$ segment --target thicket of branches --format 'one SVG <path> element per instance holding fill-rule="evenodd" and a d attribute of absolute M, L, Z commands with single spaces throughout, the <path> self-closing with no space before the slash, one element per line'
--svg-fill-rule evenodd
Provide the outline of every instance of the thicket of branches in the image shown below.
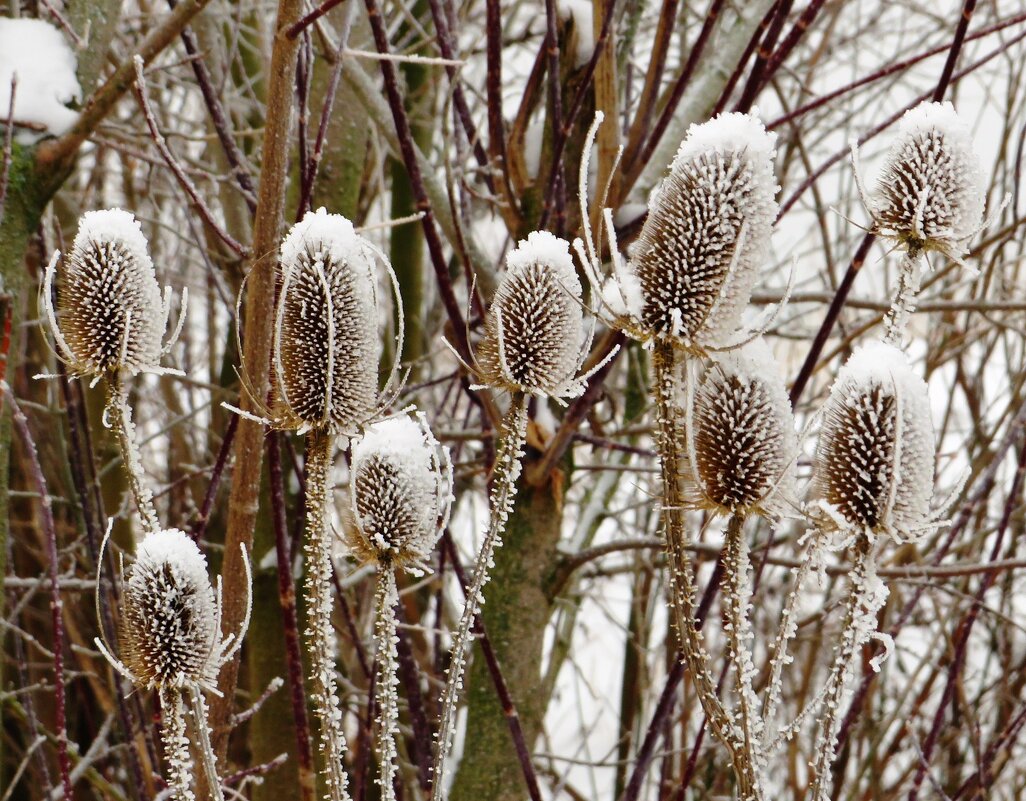
<path fill-rule="evenodd" d="M 375 782 L 389 739 L 380 735 L 387 677 L 375 670 L 391 590 L 353 539 L 349 483 L 358 463 L 345 437 L 334 454 L 317 434 L 257 421 L 273 383 L 280 243 L 292 225 L 317 208 L 347 217 L 394 268 L 402 305 L 381 303 L 382 388 L 393 360 L 410 373 L 386 413 L 415 406 L 452 458 L 454 506 L 422 576 L 397 571 L 398 768 L 391 798 L 430 799 L 450 651 L 489 518 L 501 496 L 518 402 L 526 412 L 523 466 L 473 634 L 447 799 L 712 799 L 726 797 L 1019 799 L 1026 784 L 1026 641 L 1021 624 L 1026 433 L 1026 315 L 1020 174 L 1026 130 L 1026 15 L 1016 3 L 956 3 L 574 0 L 537 2 L 298 2 L 10 0 L 6 13 L 50 20 L 76 52 L 83 97 L 75 125 L 59 136 L 14 136 L 33 129 L 0 108 L 0 409 L 0 799 L 156 799 L 176 780 L 160 736 L 173 702 L 116 674 L 95 641 L 115 635 L 126 597 L 112 553 L 131 559 L 150 528 L 117 415 L 122 390 L 159 526 L 186 531 L 224 582 L 222 630 L 239 632 L 252 597 L 250 631 L 205 698 L 224 797 L 310 800 L 328 790 L 305 628 L 318 614 L 305 591 L 315 553 L 306 551 L 311 483 L 326 475 L 334 564 L 328 607 L 346 745 L 343 772 L 352 799 L 391 797 Z M 882 338 L 910 243 L 884 236 L 861 202 L 848 140 L 858 142 L 860 171 L 871 188 L 905 111 L 924 101 L 951 101 L 972 130 L 990 215 L 959 261 L 932 251 L 905 338 L 912 371 L 929 383 L 936 448 L 935 497 L 953 496 L 947 523 L 883 548 L 876 571 L 890 591 L 874 622 L 894 643 L 886 662 L 880 639 L 854 640 L 848 692 L 837 691 L 835 763 L 816 761 L 824 712 L 817 707 L 773 757 L 764 788 L 745 788 L 744 760 L 721 743 L 689 651 L 702 628 L 715 695 L 732 707 L 746 692 L 735 680 L 738 552 L 743 539 L 751 556 L 753 692 L 767 688 L 781 612 L 807 555 L 808 516 L 744 520 L 676 508 L 667 488 L 668 415 L 659 378 L 669 351 L 629 338 L 605 312 L 579 371 L 587 380 L 562 403 L 471 374 L 472 353 L 502 361 L 490 312 L 508 252 L 538 229 L 571 240 L 601 229 L 606 206 L 619 252 L 633 257 L 656 188 L 690 126 L 729 111 L 754 112 L 776 136 L 777 213 L 747 318 L 782 301 L 793 269 L 794 291 L 763 334 L 782 366 L 802 443 L 795 467 L 800 488 L 808 481 L 829 387 L 857 344 Z M 184 289 L 190 297 L 180 337 L 161 364 L 179 372 L 94 382 L 68 372 L 39 303 L 54 250 L 69 254 L 83 212 L 117 206 L 139 219 L 160 285 L 172 286 L 174 322 Z M 780 671 L 779 714 L 793 720 L 828 684 L 846 632 L 849 585 L 865 554 L 858 542 L 829 554 L 798 600 L 791 662 Z M 686 554 L 698 593 L 684 605 L 674 581 Z M 611 273 L 611 240 L 599 236 L 595 266 Z M 577 252 L 586 308 L 601 307 Z M 209 771 L 197 770 L 197 797 L 210 798 Z M 107 523 L 112 520 L 105 568 L 96 580 Z M 406 329 L 400 354 L 393 335 L 401 315 Z M 687 535 L 674 542 L 672 516 Z"/>

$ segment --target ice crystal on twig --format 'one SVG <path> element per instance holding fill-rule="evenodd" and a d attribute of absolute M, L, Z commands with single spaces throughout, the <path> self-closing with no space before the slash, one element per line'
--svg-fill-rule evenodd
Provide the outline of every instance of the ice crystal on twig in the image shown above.
<path fill-rule="evenodd" d="M 926 383 L 913 372 L 903 351 L 887 343 L 873 343 L 859 347 L 838 374 L 823 412 L 823 428 L 816 453 L 812 487 L 815 510 L 822 512 L 822 524 L 848 535 L 854 532 L 887 533 L 899 539 L 915 538 L 928 528 L 931 518 L 935 445 Z"/>
<path fill-rule="evenodd" d="M 786 513 L 794 498 L 794 465 L 797 454 L 797 439 L 790 405 L 777 364 L 765 343 L 758 338 L 739 350 L 719 355 L 707 368 L 696 390 L 689 392 L 685 402 L 687 463 L 685 496 L 692 507 L 717 509 L 727 513 L 764 512 L 777 517 Z"/>
<path fill-rule="evenodd" d="M 608 299 L 618 292 L 623 302 L 612 311 L 627 311 L 618 322 L 622 329 L 641 340 L 670 339 L 687 349 L 699 351 L 724 346 L 737 329 L 760 266 L 766 256 L 777 208 L 774 196 L 778 188 L 774 176 L 775 135 L 767 132 L 756 116 L 730 112 L 690 128 L 666 176 L 651 198 L 648 214 L 630 263 L 614 272 L 615 288 L 607 286 L 602 295 Z"/>
<path fill-rule="evenodd" d="M 121 624 L 119 630 L 121 648 L 120 659 L 101 638 L 95 642 L 112 666 L 139 688 L 159 690 L 163 715 L 163 739 L 167 750 L 168 766 L 176 801 L 190 801 L 195 797 L 189 785 L 192 764 L 186 732 L 184 696 L 190 701 L 199 739 L 200 751 L 213 798 L 223 798 L 209 741 L 202 690 L 217 693 L 217 671 L 237 652 L 248 626 L 249 610 L 238 635 L 221 636 L 220 581 L 216 593 L 208 578 L 206 560 L 194 541 L 179 529 L 164 529 L 148 535 L 138 546 L 136 558 L 124 580 Z M 96 597 L 98 616 L 100 584 L 98 575 Z M 249 562 L 243 549 L 243 561 L 248 577 Z M 106 537 L 97 563 L 102 566 Z"/>

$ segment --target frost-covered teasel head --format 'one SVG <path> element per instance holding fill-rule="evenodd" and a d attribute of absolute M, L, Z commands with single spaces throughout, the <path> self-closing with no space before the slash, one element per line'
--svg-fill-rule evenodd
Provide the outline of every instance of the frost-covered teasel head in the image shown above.
<path fill-rule="evenodd" d="M 350 479 L 351 505 L 347 515 L 346 538 L 349 548 L 361 562 L 372 563 L 388 568 L 404 568 L 416 572 L 427 569 L 427 560 L 446 522 L 452 497 L 452 479 L 448 451 L 435 440 L 422 415 L 418 414 L 415 419 L 407 415 L 384 419 L 369 426 L 353 448 Z"/>
<path fill-rule="evenodd" d="M 168 346 L 161 345 L 168 318 L 169 294 L 161 296 L 145 238 L 138 222 L 131 213 L 116 208 L 86 212 L 81 218 L 71 251 L 65 260 L 60 274 L 56 310 L 52 301 L 52 290 L 59 254 L 55 254 L 45 273 L 42 302 L 56 341 L 57 352 L 73 375 L 97 377 L 120 373 L 132 375 L 142 371 L 161 372 L 158 363 Z"/>
<path fill-rule="evenodd" d="M 849 533 L 887 533 L 899 539 L 912 539 L 931 524 L 935 448 L 927 385 L 912 370 L 904 352 L 892 345 L 879 342 L 859 347 L 838 373 L 823 411 L 823 424 L 815 457 L 811 489 L 814 507 L 825 514 L 824 524 Z"/>
<path fill-rule="evenodd" d="M 652 195 L 646 220 L 630 263 L 615 275 L 602 294 L 624 330 L 641 340 L 668 339 L 694 351 L 723 345 L 738 327 L 759 268 L 766 257 L 777 206 L 774 198 L 777 188 L 773 165 L 776 139 L 754 115 L 727 112 L 704 124 L 691 126 L 665 178 Z"/>
<path fill-rule="evenodd" d="M 376 259 L 388 266 L 382 254 L 354 230 L 352 223 L 341 215 L 329 214 L 322 208 L 308 214 L 288 232 L 281 247 L 281 284 L 277 308 L 273 355 L 276 379 L 276 399 L 272 417 L 278 426 L 303 431 L 324 427 L 341 434 L 352 433 L 376 414 L 379 406 L 378 371 L 381 354 Z"/>
<path fill-rule="evenodd" d="M 891 146 L 873 192 L 864 201 L 873 220 L 873 232 L 894 240 L 911 252 L 938 251 L 958 262 L 964 254 L 969 241 L 981 228 L 985 194 L 983 173 L 968 126 L 958 117 L 951 103 L 924 102 L 905 113 L 900 122 L 898 135 Z"/>
<path fill-rule="evenodd" d="M 685 492 L 689 504 L 695 508 L 745 514 L 755 511 L 775 516 L 784 516 L 794 503 L 795 463 L 798 449 L 791 407 L 777 362 L 761 337 L 734 351 L 718 355 L 707 367 L 698 385 L 685 401 L 687 464 Z"/>
<path fill-rule="evenodd" d="M 512 391 L 557 398 L 578 396 L 583 388 L 583 381 L 576 376 L 588 348 L 583 321 L 582 290 L 566 241 L 544 231 L 531 232 L 506 258 L 506 271 L 501 278 L 485 321 L 485 335 L 476 355 L 483 383 Z"/>
<path fill-rule="evenodd" d="M 137 686 L 144 688 L 201 688 L 216 692 L 217 675 L 220 668 L 237 650 L 248 625 L 248 612 L 239 635 L 222 638 L 220 624 L 221 614 L 220 583 L 216 593 L 208 577 L 206 560 L 193 540 L 179 529 L 164 529 L 148 535 L 138 546 L 135 561 L 128 569 L 124 582 L 119 632 L 121 652 L 119 661 L 101 640 L 97 644 L 111 664 Z M 248 576 L 249 562 L 243 559 Z"/>

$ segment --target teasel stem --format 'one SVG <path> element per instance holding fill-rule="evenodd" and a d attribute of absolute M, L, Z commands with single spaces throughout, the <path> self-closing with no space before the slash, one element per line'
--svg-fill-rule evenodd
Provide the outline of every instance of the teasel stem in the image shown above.
<path fill-rule="evenodd" d="M 749 795 L 741 795 L 742 799 L 762 797 L 757 774 L 762 763 L 761 728 L 756 696 L 753 690 L 752 677 L 755 672 L 750 644 L 751 626 L 748 614 L 749 597 L 748 578 L 750 565 L 748 547 L 744 532 L 745 516 L 736 513 L 729 520 L 723 552 L 724 573 L 722 585 L 727 616 L 726 630 L 728 653 L 735 676 L 735 686 L 737 694 L 737 706 L 744 746 L 744 761 L 745 781 Z"/>
<path fill-rule="evenodd" d="M 349 801 L 348 780 L 343 763 L 346 745 L 331 646 L 332 583 L 331 532 L 328 516 L 328 486 L 333 436 L 325 430 L 315 430 L 306 437 L 306 495 L 307 529 L 304 547 L 306 558 L 305 584 L 308 608 L 307 636 L 314 708 L 320 723 L 320 737 L 328 792 L 326 797 L 334 801 Z"/>
<path fill-rule="evenodd" d="M 167 765 L 167 780 L 174 801 L 195 801 L 195 795 L 192 788 L 193 763 L 186 731 L 185 711 L 181 689 L 170 686 L 162 686 L 159 692 L 162 719 L 161 732 Z"/>
<path fill-rule="evenodd" d="M 382 801 L 395 801 L 394 785 L 397 772 L 399 717 L 397 688 L 398 684 L 397 623 L 394 608 L 398 598 L 394 570 L 383 567 L 378 570 L 374 597 L 376 653 L 376 682 L 379 713 L 376 743 L 380 763 L 379 782 Z"/>
<path fill-rule="evenodd" d="M 113 429 L 117 439 L 125 473 L 146 534 L 160 530 L 160 526 L 153 500 L 152 492 L 146 484 L 141 461 L 141 455 L 136 438 L 136 429 L 127 399 L 127 391 L 117 374 L 110 374 L 105 379 L 105 384 L 107 397 L 104 420 L 107 426 Z"/>
<path fill-rule="evenodd" d="M 201 690 L 195 687 L 190 687 L 187 691 L 189 698 L 194 725 L 197 736 L 196 746 L 201 758 L 202 766 L 206 776 L 206 786 L 210 794 L 210 801 L 224 801 L 224 796 L 216 766 L 216 758 L 211 743 L 207 707 Z"/>
<path fill-rule="evenodd" d="M 501 422 L 492 479 L 493 483 L 490 495 L 489 525 L 477 559 L 460 622 L 453 639 L 450 662 L 445 689 L 442 696 L 437 748 L 432 771 L 432 801 L 442 801 L 445 764 L 453 739 L 457 703 L 465 670 L 470 633 L 481 603 L 483 589 L 488 580 L 495 550 L 501 546 L 503 533 L 516 496 L 516 483 L 522 468 L 522 448 L 526 438 L 528 417 L 527 395 L 516 391 L 511 397 L 509 409 Z"/>
<path fill-rule="evenodd" d="M 916 245 L 910 245 L 904 253 L 898 279 L 898 287 L 892 304 L 884 319 L 885 334 L 883 342 L 900 348 L 911 316 L 915 309 L 916 300 L 920 287 L 921 251 Z"/>
<path fill-rule="evenodd" d="M 859 609 L 867 599 L 866 582 L 873 568 L 873 547 L 871 537 L 862 533 L 858 538 L 854 547 L 853 567 L 850 575 L 851 583 L 847 599 L 840 643 L 822 694 L 823 717 L 819 721 L 812 767 L 813 779 L 806 797 L 809 801 L 830 801 L 830 770 L 834 761 L 838 718 L 845 685 L 845 675 L 857 651 L 866 642 L 858 623 Z"/>
<path fill-rule="evenodd" d="M 745 751 L 744 738 L 739 736 L 716 691 L 716 682 L 710 670 L 710 657 L 703 644 L 703 637 L 695 622 L 695 588 L 690 557 L 688 553 L 683 494 L 680 479 L 683 457 L 679 444 L 681 440 L 677 410 L 679 394 L 675 372 L 677 360 L 673 345 L 661 339 L 653 346 L 653 362 L 658 421 L 658 447 L 661 467 L 662 489 L 662 522 L 668 558 L 673 615 L 680 637 L 682 653 L 704 711 L 714 734 L 729 750 L 734 767 L 739 798 L 745 801 L 754 797 L 755 787 L 754 766 Z"/>

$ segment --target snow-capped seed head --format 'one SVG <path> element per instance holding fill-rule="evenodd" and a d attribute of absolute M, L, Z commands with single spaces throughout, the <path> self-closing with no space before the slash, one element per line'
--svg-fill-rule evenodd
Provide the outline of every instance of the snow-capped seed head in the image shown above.
<path fill-rule="evenodd" d="M 963 255 L 969 239 L 980 229 L 984 206 L 985 189 L 980 161 L 975 151 L 969 128 L 958 116 L 950 103 L 924 102 L 905 113 L 901 121 L 898 135 L 892 144 L 874 192 L 868 201 L 876 232 L 898 241 L 911 251 L 937 250 L 957 260 Z"/>
<path fill-rule="evenodd" d="M 353 449 L 350 485 L 351 499 L 346 536 L 348 547 L 359 560 L 392 568 L 402 567 L 415 571 L 423 570 L 447 518 L 451 495 L 452 483 L 447 450 L 435 440 L 421 414 L 416 419 L 403 415 L 369 425 Z"/>
<path fill-rule="evenodd" d="M 505 274 L 501 278 L 486 319 L 485 335 L 477 354 L 484 380 L 491 385 L 538 395 L 559 397 L 570 393 L 581 358 L 581 349 L 584 339 L 581 285 L 574 268 L 567 242 L 543 231 L 531 232 L 507 257 Z"/>
<path fill-rule="evenodd" d="M 144 688 L 193 686 L 211 687 L 216 685 L 220 642 L 217 602 L 207 572 L 206 560 L 195 543 L 182 530 L 166 529 L 148 535 L 138 546 L 135 562 L 129 569 L 124 589 L 120 634 L 122 663 Z"/>
<path fill-rule="evenodd" d="M 756 116 L 727 112 L 704 124 L 691 126 L 662 184 L 656 189 L 629 268 L 640 285 L 642 305 L 636 325 L 644 339 L 671 337 L 695 346 L 720 344 L 737 329 L 759 267 L 766 255 L 777 208 L 774 196 L 778 188 L 774 176 L 775 135 L 767 132 Z"/>
<path fill-rule="evenodd" d="M 378 369 L 382 346 L 378 326 L 376 259 L 381 257 L 365 238 L 356 233 L 350 221 L 341 215 L 329 214 L 322 208 L 308 214 L 288 232 L 281 247 L 281 289 L 278 302 L 274 360 L 277 380 L 276 418 L 283 426 L 302 430 L 326 426 L 339 433 L 351 433 L 373 416 L 378 404 Z"/>
<path fill-rule="evenodd" d="M 794 496 L 794 465 L 797 453 L 797 441 L 791 407 L 778 366 L 768 346 L 759 338 L 738 350 L 722 354 L 706 369 L 690 404 L 687 429 L 689 456 L 685 487 L 686 495 L 695 507 L 717 509 L 728 513 L 758 511 L 774 515 L 783 515 Z"/>
<path fill-rule="evenodd" d="M 145 238 L 138 222 L 131 213 L 118 209 L 87 211 L 80 220 L 72 249 L 65 262 L 60 284 L 55 322 L 59 349 L 74 375 L 97 376 L 110 372 L 122 372 L 132 375 L 142 370 L 156 367 L 160 357 L 165 321 L 161 296 Z"/>
<path fill-rule="evenodd" d="M 926 383 L 912 371 L 905 354 L 893 345 L 878 342 L 859 347 L 838 374 L 824 408 L 822 429 L 815 457 L 812 492 L 837 527 L 853 531 L 885 532 L 907 539 L 919 533 L 930 517 L 935 456 L 934 435 Z"/>

